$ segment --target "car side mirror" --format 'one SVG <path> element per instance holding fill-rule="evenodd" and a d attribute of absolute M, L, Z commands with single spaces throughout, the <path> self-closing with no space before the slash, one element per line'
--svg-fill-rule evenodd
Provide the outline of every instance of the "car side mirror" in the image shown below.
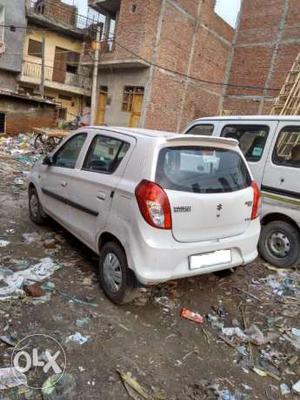
<path fill-rule="evenodd" d="M 52 156 L 47 155 L 44 159 L 43 162 L 43 164 L 49 166 L 53 165 L 54 161 L 52 157 Z"/>

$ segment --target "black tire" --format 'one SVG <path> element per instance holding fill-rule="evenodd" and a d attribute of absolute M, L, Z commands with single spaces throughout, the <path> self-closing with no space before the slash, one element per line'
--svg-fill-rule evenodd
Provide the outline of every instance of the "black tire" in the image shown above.
<path fill-rule="evenodd" d="M 108 298 L 114 303 L 119 305 L 128 303 L 134 300 L 137 294 L 137 288 L 135 275 L 128 267 L 126 255 L 121 246 L 114 242 L 107 242 L 102 248 L 100 252 L 99 263 L 99 278 L 102 289 Z M 115 272 L 118 274 L 118 281 L 121 276 L 121 283 L 116 283 L 117 281 L 112 282 L 110 286 L 108 281 L 105 264 L 105 262 L 112 263 L 109 259 L 109 257 L 115 261 L 115 256 L 118 262 Z M 112 288 L 113 285 L 114 291 Z"/>
<path fill-rule="evenodd" d="M 279 268 L 284 268 L 300 264 L 300 235 L 298 230 L 292 225 L 283 221 L 273 221 L 262 226 L 261 234 L 259 242 L 259 251 L 262 257 L 268 262 Z M 276 241 L 276 237 L 278 237 L 278 244 Z"/>
<path fill-rule="evenodd" d="M 28 192 L 29 198 L 29 214 L 31 219 L 35 224 L 39 225 L 43 225 L 47 223 L 48 218 L 41 205 L 39 199 L 38 194 L 35 188 L 34 187 L 30 187 Z"/>

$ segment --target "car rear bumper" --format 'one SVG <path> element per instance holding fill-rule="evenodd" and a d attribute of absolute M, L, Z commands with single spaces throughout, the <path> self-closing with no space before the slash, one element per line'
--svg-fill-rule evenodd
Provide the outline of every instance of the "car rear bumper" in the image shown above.
<path fill-rule="evenodd" d="M 241 235 L 213 241 L 186 243 L 182 243 L 175 241 L 170 231 L 156 231 L 156 235 L 149 235 L 150 240 L 145 240 L 142 235 L 136 240 L 129 240 L 129 249 L 130 254 L 129 261 L 129 267 L 134 270 L 137 278 L 143 285 L 151 285 L 175 279 L 195 276 L 220 270 L 228 269 L 252 262 L 257 256 L 257 247 L 260 231 L 260 223 L 258 218 L 250 223 L 247 231 Z M 193 255 L 203 254 L 213 252 L 219 250 L 226 250 L 231 249 L 231 262 L 191 270 L 189 267 L 189 257 Z"/>

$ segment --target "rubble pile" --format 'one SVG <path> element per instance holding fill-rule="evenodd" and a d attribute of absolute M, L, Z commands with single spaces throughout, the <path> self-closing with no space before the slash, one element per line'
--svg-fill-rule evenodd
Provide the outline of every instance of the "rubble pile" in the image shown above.
<path fill-rule="evenodd" d="M 0 156 L 9 156 L 13 158 L 18 161 L 31 165 L 38 159 L 40 158 L 40 152 L 34 148 L 34 136 L 26 134 L 19 134 L 18 136 L 4 137 L 0 137 Z"/>

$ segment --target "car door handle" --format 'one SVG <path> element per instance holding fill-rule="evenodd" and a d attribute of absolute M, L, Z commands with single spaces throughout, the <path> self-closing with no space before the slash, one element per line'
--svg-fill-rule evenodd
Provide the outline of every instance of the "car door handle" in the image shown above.
<path fill-rule="evenodd" d="M 106 196 L 107 195 L 103 192 L 99 192 L 97 195 L 97 199 L 101 200 L 105 200 Z"/>
<path fill-rule="evenodd" d="M 66 187 L 67 186 L 67 182 L 63 181 L 59 184 L 63 187 Z"/>

